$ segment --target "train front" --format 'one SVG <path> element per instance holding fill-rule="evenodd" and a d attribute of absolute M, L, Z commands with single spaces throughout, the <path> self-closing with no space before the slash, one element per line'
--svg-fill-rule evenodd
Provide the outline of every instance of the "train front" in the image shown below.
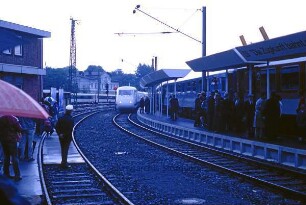
<path fill-rule="evenodd" d="M 116 102 L 116 108 L 121 112 L 128 112 L 135 111 L 137 108 L 137 90 L 131 89 L 119 89 L 118 91 L 117 89 Z"/>

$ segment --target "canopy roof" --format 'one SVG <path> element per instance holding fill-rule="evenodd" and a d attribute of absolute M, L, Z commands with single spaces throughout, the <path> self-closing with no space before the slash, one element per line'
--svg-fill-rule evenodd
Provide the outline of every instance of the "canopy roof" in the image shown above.
<path fill-rule="evenodd" d="M 212 55 L 199 58 L 186 62 L 188 66 L 192 68 L 192 70 L 197 71 L 214 71 L 232 68 L 237 68 L 245 66 L 249 64 L 262 64 L 268 61 L 277 60 L 281 60 L 290 58 L 294 58 L 306 56 L 306 31 L 301 32 L 264 41 L 244 46 L 238 47 Z"/>
<path fill-rule="evenodd" d="M 152 72 L 141 78 L 140 83 L 140 85 L 142 88 L 151 86 L 156 85 L 165 81 L 173 80 L 184 77 L 192 70 L 189 69 L 163 69 L 156 71 Z"/>

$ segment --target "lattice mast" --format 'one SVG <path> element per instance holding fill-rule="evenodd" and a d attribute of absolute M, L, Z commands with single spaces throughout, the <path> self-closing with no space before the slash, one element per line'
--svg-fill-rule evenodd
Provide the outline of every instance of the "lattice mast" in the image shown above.
<path fill-rule="evenodd" d="M 69 74 L 69 78 L 70 82 L 69 87 L 70 85 L 69 91 L 73 93 L 77 93 L 78 89 L 77 85 L 76 70 L 76 45 L 75 30 L 75 26 L 77 22 L 79 21 L 72 18 L 70 18 L 71 22 L 71 31 L 70 48 L 70 57 Z"/>

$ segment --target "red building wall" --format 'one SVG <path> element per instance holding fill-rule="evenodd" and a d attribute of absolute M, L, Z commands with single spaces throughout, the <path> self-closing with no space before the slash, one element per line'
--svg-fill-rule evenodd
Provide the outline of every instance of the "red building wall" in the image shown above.
<path fill-rule="evenodd" d="M 14 55 L 13 51 L 12 54 L 5 54 L 1 52 L 0 53 L 0 63 L 11 64 L 27 66 L 31 66 L 41 68 L 43 64 L 42 62 L 43 58 L 42 53 L 42 40 L 28 35 L 20 35 L 26 42 L 22 47 L 22 56 Z"/>

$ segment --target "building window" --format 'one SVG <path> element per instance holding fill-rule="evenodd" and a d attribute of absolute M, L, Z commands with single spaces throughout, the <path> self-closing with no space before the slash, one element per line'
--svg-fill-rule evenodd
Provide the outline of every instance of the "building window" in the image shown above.
<path fill-rule="evenodd" d="M 3 54 L 10 55 L 12 54 L 12 49 L 7 49 L 3 51 Z"/>
<path fill-rule="evenodd" d="M 17 45 L 16 47 L 15 45 L 14 51 L 14 55 L 18 56 L 22 56 L 23 55 L 22 48 L 23 48 L 22 45 Z"/>
<path fill-rule="evenodd" d="M 293 66 L 290 66 L 281 68 L 281 90 L 298 90 L 299 88 L 299 66 L 297 65 Z"/>

